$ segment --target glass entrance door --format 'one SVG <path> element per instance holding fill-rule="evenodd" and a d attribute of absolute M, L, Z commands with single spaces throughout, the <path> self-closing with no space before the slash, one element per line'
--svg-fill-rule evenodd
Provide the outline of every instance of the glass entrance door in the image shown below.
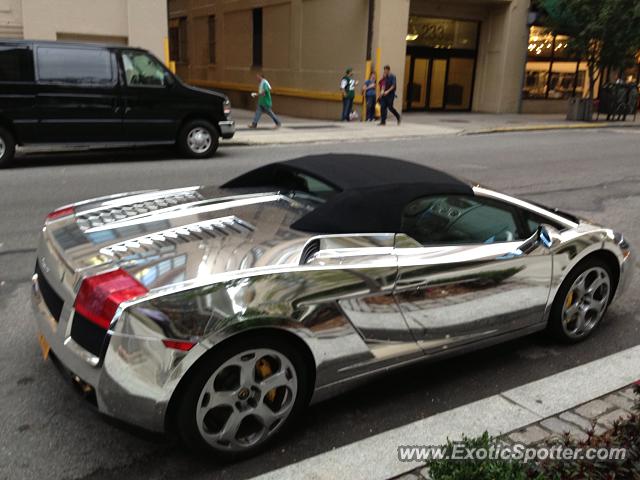
<path fill-rule="evenodd" d="M 429 109 L 443 109 L 445 102 L 445 92 L 447 68 L 447 60 L 443 59 L 435 59 L 433 62 L 433 67 L 431 73 L 431 77 L 429 97 Z"/>
<path fill-rule="evenodd" d="M 425 17 L 410 15 L 407 36 L 407 46 L 405 68 L 405 93 L 403 107 L 408 110 L 457 110 L 462 111 L 471 109 L 476 59 L 480 25 L 478 22 L 463 20 Z"/>
<path fill-rule="evenodd" d="M 426 107 L 427 98 L 428 80 L 430 61 L 429 59 L 421 58 L 415 58 L 413 64 L 413 72 L 411 84 L 412 88 L 412 94 L 410 104 L 410 109 L 422 109 Z"/>
<path fill-rule="evenodd" d="M 408 110 L 470 110 L 471 105 L 475 59 L 458 57 L 440 58 L 416 56 L 407 56 L 407 64 L 405 84 L 405 95 L 404 108 Z"/>
<path fill-rule="evenodd" d="M 474 63 L 474 59 L 464 58 L 450 58 L 448 62 L 446 102 L 445 108 L 448 110 L 469 110 L 471 106 L 471 97 L 473 85 Z"/>

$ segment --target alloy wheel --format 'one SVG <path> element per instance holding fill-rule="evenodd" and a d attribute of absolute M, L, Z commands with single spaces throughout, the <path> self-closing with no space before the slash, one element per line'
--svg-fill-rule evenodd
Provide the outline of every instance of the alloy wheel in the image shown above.
<path fill-rule="evenodd" d="M 567 336 L 575 339 L 587 335 L 599 322 L 605 313 L 611 293 L 611 282 L 609 273 L 603 268 L 595 266 L 587 269 L 576 278 L 566 295 L 562 310 L 562 326 Z"/>
<path fill-rule="evenodd" d="M 200 154 L 206 152 L 211 146 L 212 142 L 212 138 L 211 134 L 207 129 L 200 127 L 196 127 L 191 129 L 187 135 L 187 144 L 190 150 L 195 153 Z"/>
<path fill-rule="evenodd" d="M 196 414 L 197 427 L 203 439 L 215 449 L 231 452 L 240 452 L 263 442 L 277 431 L 285 422 L 292 410 L 298 393 L 298 381 L 295 368 L 290 360 L 280 352 L 266 348 L 245 351 L 225 361 L 211 376 L 204 385 L 198 400 Z"/>

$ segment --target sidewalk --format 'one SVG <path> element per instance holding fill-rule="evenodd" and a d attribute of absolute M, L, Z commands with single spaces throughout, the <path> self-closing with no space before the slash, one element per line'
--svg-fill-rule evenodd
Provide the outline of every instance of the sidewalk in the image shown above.
<path fill-rule="evenodd" d="M 232 140 L 223 142 L 223 145 L 267 145 L 372 140 L 396 139 L 416 137 L 452 135 L 459 134 L 462 130 L 455 126 L 416 123 L 412 122 L 404 122 L 401 126 L 396 125 L 395 117 L 388 121 L 386 126 L 382 127 L 372 122 L 347 122 L 305 119 L 278 115 L 283 125 L 280 129 L 275 129 L 272 120 L 264 115 L 256 130 L 248 127 L 253 117 L 253 112 L 242 110 L 232 110 L 232 116 L 236 123 L 236 134 Z"/>
<path fill-rule="evenodd" d="M 409 462 L 398 457 L 399 446 L 434 446 L 446 444 L 447 440 L 460 440 L 464 434 L 470 439 L 486 433 L 510 442 L 521 442 L 533 445 L 559 435 L 566 429 L 578 438 L 586 433 L 587 424 L 596 421 L 596 433 L 609 426 L 618 416 L 627 416 L 631 401 L 629 388 L 640 376 L 640 346 L 636 346 L 526 384 L 493 395 L 342 446 L 258 476 L 254 480 L 291 480 L 301 478 L 312 480 L 327 480 L 335 478 L 348 478 L 352 480 L 381 480 L 400 478 L 415 480 L 427 478 L 424 462 Z"/>
<path fill-rule="evenodd" d="M 617 128 L 640 127 L 640 116 L 636 121 L 616 122 L 597 121 L 591 122 L 568 122 L 563 114 L 501 114 L 440 112 L 436 113 L 410 112 L 403 114 L 402 123 L 399 127 L 392 116 L 383 128 L 372 123 L 358 121 L 352 122 L 306 119 L 284 116 L 280 116 L 284 127 L 274 130 L 273 122 L 267 117 L 263 117 L 257 129 L 249 129 L 248 124 L 252 121 L 253 111 L 234 109 L 232 114 L 236 122 L 237 131 L 233 139 L 224 143 L 228 145 L 273 145 L 282 144 L 397 139 L 430 136 L 482 134 L 543 130 L 599 128 Z"/>
<path fill-rule="evenodd" d="M 500 437 L 501 441 L 512 445 L 516 443 L 531 446 L 545 445 L 551 442 L 561 441 L 566 434 L 578 442 L 588 441 L 590 432 L 597 436 L 613 428 L 614 422 L 623 420 L 632 416 L 635 397 L 633 384 L 626 387 L 563 412 L 559 414 L 531 424 L 525 427 L 505 434 Z M 392 480 L 431 480 L 427 467 L 421 466 Z"/>

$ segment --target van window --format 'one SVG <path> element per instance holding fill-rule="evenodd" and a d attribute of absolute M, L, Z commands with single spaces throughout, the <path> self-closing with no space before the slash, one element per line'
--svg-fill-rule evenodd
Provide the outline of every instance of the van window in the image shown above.
<path fill-rule="evenodd" d="M 161 87 L 166 85 L 166 70 L 152 56 L 140 51 L 123 51 L 122 58 L 127 85 L 131 86 L 154 87 Z"/>
<path fill-rule="evenodd" d="M 41 82 L 55 82 L 75 84 L 109 85 L 113 83 L 114 79 L 111 61 L 111 55 L 108 50 L 80 48 L 38 47 L 37 54 L 38 77 Z"/>
<path fill-rule="evenodd" d="M 34 80 L 33 65 L 33 60 L 31 50 L 23 47 L 7 45 L 0 45 L 0 82 L 22 82 Z"/>

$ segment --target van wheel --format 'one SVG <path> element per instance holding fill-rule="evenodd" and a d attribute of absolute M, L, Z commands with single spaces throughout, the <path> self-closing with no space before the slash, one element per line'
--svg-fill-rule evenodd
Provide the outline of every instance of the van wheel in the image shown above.
<path fill-rule="evenodd" d="M 0 127 L 0 168 L 9 166 L 12 162 L 14 158 L 15 152 L 15 142 L 12 135 L 5 129 Z"/>
<path fill-rule="evenodd" d="M 216 129 L 210 122 L 203 120 L 194 120 L 186 123 L 181 130 L 176 144 L 184 155 L 191 158 L 205 158 L 213 156 L 219 145 L 219 135 Z"/>

